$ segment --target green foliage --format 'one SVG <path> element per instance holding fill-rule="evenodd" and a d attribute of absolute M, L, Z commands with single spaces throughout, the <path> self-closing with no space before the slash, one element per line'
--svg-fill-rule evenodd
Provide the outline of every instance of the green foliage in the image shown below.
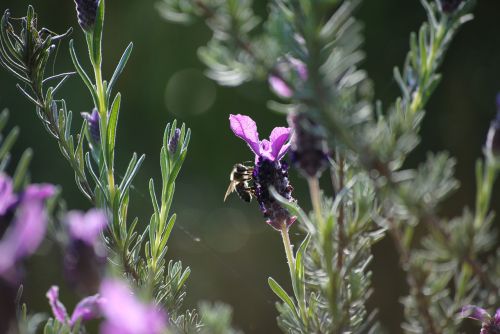
<path fill-rule="evenodd" d="M 447 50 L 460 27 L 472 18 L 473 0 L 463 0 L 453 12 L 444 12 L 439 1 L 420 0 L 428 18 L 418 32 L 410 37 L 410 50 L 402 69 L 394 69 L 394 77 L 401 90 L 401 96 L 386 112 L 380 102 L 372 103 L 371 81 L 358 66 L 364 55 L 360 49 L 363 41 L 361 25 L 352 16 L 360 1 L 294 1 L 270 0 L 269 14 L 261 29 L 243 30 L 240 35 L 243 43 L 231 34 L 244 22 L 259 22 L 245 8 L 250 5 L 246 2 L 239 13 L 223 9 L 231 6 L 232 1 L 220 1 L 212 9 L 210 1 L 178 1 L 164 0 L 159 6 L 164 17 L 172 21 L 190 22 L 197 16 L 203 18 L 215 34 L 200 54 L 211 76 L 221 84 L 238 84 L 246 80 L 275 76 L 293 92 L 285 102 L 270 101 L 269 107 L 278 111 L 304 113 L 322 127 L 320 135 L 326 134 L 330 151 L 336 153 L 331 158 L 331 173 L 335 191 L 333 199 L 321 194 L 317 179 L 308 179 L 314 212 L 308 215 L 296 204 L 290 203 L 272 191 L 281 204 L 298 217 L 300 228 L 308 235 L 294 257 L 283 230 L 283 238 L 289 264 L 293 294 L 288 293 L 275 279 L 269 278 L 269 285 L 278 298 L 279 326 L 287 333 L 327 332 L 332 333 L 360 333 L 380 331 L 373 314 L 368 313 L 365 306 L 371 291 L 370 272 L 366 269 L 372 258 L 371 248 L 375 242 L 386 235 L 391 236 L 400 255 L 401 265 L 407 276 L 409 295 L 403 299 L 406 318 L 403 328 L 406 333 L 457 333 L 460 322 L 457 313 L 463 305 L 473 303 L 489 307 L 498 304 L 498 266 L 492 258 L 485 262 L 480 260 L 491 253 L 494 246 L 493 217 L 489 214 L 492 186 L 499 168 L 497 159 L 487 152 L 485 162 L 479 162 L 477 168 L 477 197 L 475 210 L 465 210 L 462 216 L 449 220 L 438 217 L 439 204 L 459 187 L 454 175 L 455 161 L 445 153 L 429 154 L 426 162 L 416 169 L 403 169 L 404 161 L 420 142 L 419 132 L 426 104 L 442 78 L 438 72 Z M 279 71 L 279 61 L 291 58 L 305 64 L 308 74 L 305 79 Z M 254 75 L 245 75 L 241 61 L 242 54 L 255 69 Z M 253 52 L 258 42 L 263 43 L 262 53 Z M 239 80 L 227 81 L 228 73 L 234 73 Z"/>
<path fill-rule="evenodd" d="M 87 31 L 83 31 L 87 46 L 89 59 L 93 71 L 92 75 L 86 72 L 75 48 L 73 40 L 69 42 L 70 55 L 76 71 L 45 78 L 45 67 L 56 43 L 68 35 L 70 31 L 63 35 L 58 35 L 45 28 L 39 30 L 37 25 L 39 21 L 33 7 L 29 6 L 27 17 L 14 21 L 7 10 L 2 18 L 0 33 L 0 64 L 22 83 L 16 87 L 36 106 L 36 112 L 46 130 L 55 138 L 63 155 L 75 172 L 75 181 L 81 191 L 94 205 L 107 213 L 110 223 L 109 230 L 104 236 L 110 255 L 110 263 L 117 265 L 112 271 L 125 275 L 134 286 L 151 300 L 167 309 L 173 323 L 177 324 L 183 333 L 196 332 L 200 326 L 196 311 L 182 312 L 182 306 L 186 293 L 185 285 L 190 273 L 189 267 L 183 268 L 181 262 L 167 260 L 168 241 L 174 227 L 176 216 L 170 213 L 176 181 L 187 153 L 191 130 L 182 125 L 176 151 L 169 151 L 169 144 L 176 134 L 177 126 L 175 121 L 167 125 L 160 154 L 162 184 L 159 199 L 156 194 L 153 179 L 149 183 L 153 209 L 150 223 L 143 231 L 139 230 L 139 219 L 128 219 L 131 186 L 145 158 L 134 153 L 120 181 L 115 170 L 116 138 L 122 100 L 120 92 L 113 96 L 113 90 L 131 55 L 133 47 L 131 42 L 124 52 L 109 82 L 104 80 L 102 70 L 103 56 L 102 51 L 105 5 L 105 0 L 100 0 L 95 24 Z M 73 113 L 67 108 L 66 100 L 54 98 L 59 89 L 68 76 L 77 73 L 90 93 L 98 116 L 98 125 L 88 120 L 83 121 L 79 133 L 71 134 Z M 15 128 L 0 145 L 0 166 L 5 169 L 8 159 L 8 151 L 18 133 Z M 17 187 L 21 186 L 31 154 L 29 150 L 23 157 L 14 179 Z M 45 333 L 69 333 L 71 329 L 50 319 L 45 326 Z M 0 128 L 4 125 L 6 118 L 5 112 L 0 118 Z M 96 142 L 92 136 L 97 130 L 100 142 Z M 21 23 L 20 32 L 16 33 L 15 22 Z M 44 87 L 51 81 L 56 81 L 56 85 L 48 88 Z"/>
<path fill-rule="evenodd" d="M 232 309 L 228 306 L 220 303 L 210 304 L 206 302 L 201 303 L 199 307 L 201 316 L 203 320 L 203 326 L 201 329 L 200 333 L 205 334 L 238 334 L 242 332 L 236 330 L 231 327 L 232 315 Z"/>

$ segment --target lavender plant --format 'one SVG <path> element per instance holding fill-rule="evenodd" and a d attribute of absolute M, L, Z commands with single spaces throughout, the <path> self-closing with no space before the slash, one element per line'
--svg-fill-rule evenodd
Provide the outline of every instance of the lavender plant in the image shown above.
<path fill-rule="evenodd" d="M 441 79 L 438 71 L 447 49 L 461 26 L 472 18 L 473 0 L 420 0 L 428 18 L 410 38 L 410 50 L 402 69 L 395 68 L 394 77 L 401 90 L 401 96 L 388 108 L 372 101 L 371 81 L 359 65 L 363 59 L 361 26 L 353 15 L 360 1 L 296 1 L 274 0 L 269 2 L 269 12 L 265 23 L 252 12 L 252 1 L 163 0 L 157 5 L 163 17 L 174 22 L 189 23 L 201 17 L 213 32 L 212 40 L 199 49 L 200 59 L 207 65 L 207 75 L 223 85 L 236 86 L 251 80 L 267 81 L 279 100 L 267 103 L 271 109 L 288 114 L 289 129 L 279 130 L 287 139 L 271 135 L 270 141 L 259 141 L 255 123 L 247 116 L 238 115 L 229 117 L 234 134 L 245 140 L 256 156 L 252 184 L 247 191 L 257 198 L 268 224 L 282 232 L 293 290 L 289 293 L 270 277 L 269 284 L 280 300 L 278 322 L 283 331 L 289 333 L 352 333 L 381 332 L 374 313 L 367 311 L 366 304 L 372 290 L 369 267 L 372 257 L 371 248 L 380 238 L 391 237 L 399 253 L 409 290 L 403 301 L 406 320 L 401 329 L 407 333 L 458 333 L 462 319 L 460 311 L 464 305 L 479 302 L 488 309 L 498 303 L 498 265 L 493 256 L 483 261 L 494 249 L 493 217 L 489 210 L 492 188 L 498 170 L 497 143 L 498 121 L 493 122 L 485 148 L 485 158 L 477 163 L 477 196 L 475 209 L 465 209 L 462 216 L 449 220 L 439 217 L 439 204 L 459 187 L 452 174 L 456 161 L 445 153 L 432 154 L 416 169 L 407 169 L 404 164 L 406 157 L 418 146 L 420 125 L 425 115 L 424 108 Z M 288 160 L 309 183 L 313 212 L 307 215 L 291 196 L 287 175 Z M 295 219 L 306 236 L 295 253 L 288 237 L 288 230 Z M 483 311 L 481 316 L 471 316 L 484 322 L 482 333 L 495 333 L 498 329 L 496 320 Z M 319 188 L 319 179 L 328 168 L 335 192 L 329 195 Z M 423 237 L 416 237 L 416 228 L 425 230 Z M 289 158 L 283 158 L 289 149 Z"/>
<path fill-rule="evenodd" d="M 177 217 L 170 213 L 177 178 L 186 156 L 191 132 L 184 125 L 177 127 L 176 121 L 166 126 L 160 155 L 161 177 L 161 190 L 157 194 L 154 180 L 150 179 L 149 186 L 153 212 L 146 227 L 141 232 L 138 218 L 130 219 L 128 213 L 132 183 L 146 157 L 134 153 L 124 173 L 119 175 L 115 170 L 116 133 L 121 105 L 121 93 L 113 94 L 113 88 L 124 69 L 132 51 L 132 42 L 125 50 L 110 80 L 104 80 L 102 71 L 103 55 L 102 49 L 105 12 L 105 0 L 76 0 L 75 4 L 79 24 L 86 42 L 92 77 L 88 74 L 78 57 L 73 41 L 69 40 L 69 52 L 76 71 L 46 77 L 46 66 L 55 48 L 55 43 L 65 39 L 73 30 L 60 35 L 45 28 L 38 28 L 39 21 L 33 7 L 29 6 L 27 16 L 14 20 L 7 9 L 2 17 L 0 31 L 0 64 L 19 81 L 17 88 L 36 107 L 36 114 L 49 134 L 55 139 L 63 156 L 74 171 L 77 187 L 96 209 L 87 213 L 71 212 L 64 216 L 56 227 L 56 238 L 63 248 L 65 273 L 69 283 L 85 296 L 70 316 L 59 299 L 58 286 L 51 287 L 46 294 L 54 314 L 45 325 L 44 333 L 68 333 L 84 331 L 84 322 L 96 318 L 105 318 L 100 330 L 105 333 L 164 333 L 168 322 L 169 332 L 198 332 L 202 326 L 195 310 L 183 312 L 183 301 L 186 295 L 185 284 L 190 274 L 189 267 L 183 268 L 181 261 L 167 260 L 168 241 Z M 90 94 L 93 104 L 89 113 L 82 113 L 82 122 L 77 133 L 72 132 L 73 115 L 64 99 L 57 97 L 64 82 L 77 73 Z M 7 139 L 0 152 L 4 158 L 17 132 L 13 132 Z M 22 184 L 19 176 L 6 185 L 7 196 L 12 182 L 18 190 Z M 28 329 L 28 317 L 24 314 L 17 329 Z M 29 252 L 32 253 L 38 243 L 33 242 Z M 29 160 L 29 152 L 22 160 Z M 11 248 L 18 245 L 5 244 Z"/>

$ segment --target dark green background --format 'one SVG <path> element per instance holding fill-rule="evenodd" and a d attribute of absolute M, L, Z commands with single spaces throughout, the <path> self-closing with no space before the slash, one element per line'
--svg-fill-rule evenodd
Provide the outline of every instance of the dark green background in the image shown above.
<path fill-rule="evenodd" d="M 243 143 L 232 135 L 228 127 L 228 114 L 233 113 L 249 114 L 256 119 L 263 135 L 267 135 L 272 128 L 284 124 L 284 118 L 267 110 L 265 104 L 272 96 L 265 84 L 248 84 L 238 88 L 217 87 L 200 75 L 203 68 L 196 56 L 197 48 L 209 39 L 211 32 L 202 24 L 185 27 L 167 23 L 160 18 L 152 0 L 108 1 L 104 43 L 104 73 L 109 78 L 127 42 L 134 41 L 135 48 L 127 69 L 117 86 L 123 95 L 118 137 L 118 173 L 123 170 L 132 152 L 146 153 L 147 159 L 135 183 L 130 216 L 138 216 L 144 224 L 152 211 L 147 188 L 148 177 L 159 179 L 159 151 L 164 125 L 175 117 L 189 126 L 193 132 L 189 153 L 177 185 L 174 207 L 179 217 L 170 245 L 169 257 L 181 260 L 193 270 L 188 285 L 188 306 L 193 308 L 198 300 L 221 300 L 232 305 L 235 311 L 235 325 L 249 333 L 277 333 L 274 304 L 276 299 L 267 287 L 267 277 L 271 276 L 284 283 L 288 281 L 286 264 L 279 235 L 264 224 L 256 204 L 246 205 L 233 196 L 224 204 L 222 199 L 228 183 L 228 175 L 233 163 L 251 159 L 250 152 Z M 444 79 L 428 106 L 428 115 L 424 122 L 422 144 L 411 157 L 410 164 L 414 165 L 423 159 L 426 151 L 447 150 L 458 159 L 457 175 L 463 186 L 443 207 L 443 215 L 459 215 L 464 205 L 472 205 L 475 191 L 473 165 L 480 154 L 489 123 L 495 112 L 495 94 L 500 88 L 500 2 L 491 0 L 481 0 L 475 11 L 476 19 L 464 27 L 453 44 L 443 67 Z M 397 95 L 397 88 L 391 74 L 393 66 L 402 64 L 407 50 L 409 33 L 418 29 L 425 15 L 417 0 L 366 0 L 358 14 L 365 23 L 367 60 L 362 64 L 374 80 L 377 96 L 387 104 Z M 31 170 L 35 182 L 50 182 L 61 185 L 69 209 L 86 209 L 88 204 L 77 191 L 70 168 L 60 155 L 56 143 L 45 133 L 34 114 L 34 108 L 15 90 L 13 78 L 0 71 L 0 106 L 11 110 L 13 124 L 21 126 L 22 134 L 14 152 L 17 157 L 23 148 L 30 146 L 36 151 Z M 402 273 L 397 269 L 397 257 L 390 241 L 386 240 L 375 246 L 374 276 L 375 292 L 370 306 L 380 308 L 380 319 L 392 333 L 398 333 L 402 314 L 398 299 L 406 290 Z M 83 37 L 77 25 L 72 0 L 1 0 L 0 9 L 10 8 L 15 16 L 24 16 L 27 4 L 32 3 L 39 13 L 40 24 L 61 33 L 69 26 L 76 28 L 73 36 L 81 59 L 85 59 Z M 45 256 L 33 260 L 26 287 L 31 310 L 48 311 L 44 295 L 52 283 L 63 285 L 56 250 L 45 247 Z M 76 77 L 68 81 L 61 93 L 76 114 L 91 108 L 91 100 L 82 82 Z M 63 42 L 58 53 L 56 71 L 71 71 L 67 42 Z M 307 208 L 309 204 L 303 181 L 293 172 L 292 177 L 300 203 Z M 71 309 L 76 299 L 63 287 L 62 298 Z M 256 1 L 256 12 L 265 13 L 266 1 Z M 169 98 L 166 103 L 166 87 L 170 79 Z M 498 195 L 493 202 L 498 209 Z M 75 125 L 81 121 L 77 115 Z"/>

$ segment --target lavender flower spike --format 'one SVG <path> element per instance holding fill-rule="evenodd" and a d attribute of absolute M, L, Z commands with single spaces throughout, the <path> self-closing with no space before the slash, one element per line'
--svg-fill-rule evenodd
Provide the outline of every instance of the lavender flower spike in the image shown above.
<path fill-rule="evenodd" d="M 468 305 L 463 307 L 460 317 L 463 318 L 468 318 L 482 322 L 482 326 L 480 334 L 496 334 L 500 333 L 500 309 L 498 309 L 493 317 L 484 309 L 480 307 L 472 305 Z"/>
<path fill-rule="evenodd" d="M 45 235 L 47 220 L 47 216 L 44 202 L 46 198 L 52 196 L 55 192 L 55 188 L 50 185 L 29 185 L 20 198 L 20 202 L 17 207 L 15 220 L 5 233 L 0 241 L 0 275 L 11 280 L 16 280 L 16 277 L 11 277 L 13 268 L 18 261 L 34 253 L 41 243 Z"/>
<path fill-rule="evenodd" d="M 165 330 L 167 322 L 165 313 L 152 304 L 145 304 L 138 300 L 132 293 L 128 286 L 122 281 L 109 279 L 104 281 L 101 286 L 101 294 L 103 297 L 102 311 L 106 320 L 101 327 L 101 334 L 156 334 L 161 333 Z"/>
<path fill-rule="evenodd" d="M 100 0 L 75 0 L 78 22 L 81 28 L 86 32 L 91 32 L 94 26 L 96 20 L 97 12 Z"/>
<path fill-rule="evenodd" d="M 106 249 L 100 237 L 101 233 L 107 225 L 107 216 L 100 210 L 93 209 L 85 213 L 73 211 L 66 215 L 65 220 L 67 226 L 70 239 L 67 245 L 64 260 L 64 267 L 66 276 L 69 282 L 79 290 L 86 294 L 92 294 L 98 292 L 105 270 L 107 258 Z"/>
<path fill-rule="evenodd" d="M 65 307 L 59 299 L 59 287 L 53 285 L 46 294 L 54 316 L 57 321 L 63 324 L 67 324 L 72 328 L 78 320 L 87 321 L 98 318 L 102 315 L 100 309 L 102 302 L 102 298 L 98 295 L 87 297 L 81 300 L 77 305 L 70 318 Z"/>
<path fill-rule="evenodd" d="M 246 142 L 255 155 L 255 163 L 253 175 L 254 184 L 253 190 L 267 223 L 277 230 L 282 230 L 283 227 L 289 228 L 297 218 L 290 215 L 270 193 L 270 188 L 273 187 L 282 196 L 291 202 L 295 201 L 291 194 L 293 189 L 290 184 L 288 178 L 288 165 L 281 160 L 287 152 L 290 146 L 289 141 L 291 129 L 280 127 L 275 128 L 271 133 L 269 140 L 260 140 L 256 124 L 250 117 L 243 115 L 230 115 L 230 126 L 234 134 Z"/>

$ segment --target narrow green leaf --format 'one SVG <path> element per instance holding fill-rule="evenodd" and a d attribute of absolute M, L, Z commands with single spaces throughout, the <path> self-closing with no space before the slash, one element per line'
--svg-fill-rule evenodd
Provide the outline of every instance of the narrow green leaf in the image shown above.
<path fill-rule="evenodd" d="M 13 178 L 13 183 L 14 189 L 16 192 L 21 190 L 24 184 L 25 179 L 28 171 L 28 168 L 33 156 L 33 150 L 29 148 L 24 151 L 24 152 L 18 164 L 17 165 Z"/>
<path fill-rule="evenodd" d="M 269 277 L 268 279 L 268 283 L 273 292 L 277 295 L 277 297 L 281 299 L 291 310 L 297 314 L 297 311 L 295 306 L 291 298 L 285 291 L 273 278 Z"/>
<path fill-rule="evenodd" d="M 131 42 L 126 49 L 123 54 L 114 72 L 112 77 L 106 90 L 106 94 L 109 100 L 113 89 L 118 79 L 123 72 L 124 69 L 129 59 L 133 49 L 133 43 Z"/>
<path fill-rule="evenodd" d="M 107 128 L 108 149 L 107 147 L 109 160 L 112 163 L 114 159 L 114 155 L 116 140 L 116 133 L 121 103 L 121 95 L 122 94 L 118 93 L 115 98 L 112 104 L 111 111 L 109 117 L 108 130 Z"/>

